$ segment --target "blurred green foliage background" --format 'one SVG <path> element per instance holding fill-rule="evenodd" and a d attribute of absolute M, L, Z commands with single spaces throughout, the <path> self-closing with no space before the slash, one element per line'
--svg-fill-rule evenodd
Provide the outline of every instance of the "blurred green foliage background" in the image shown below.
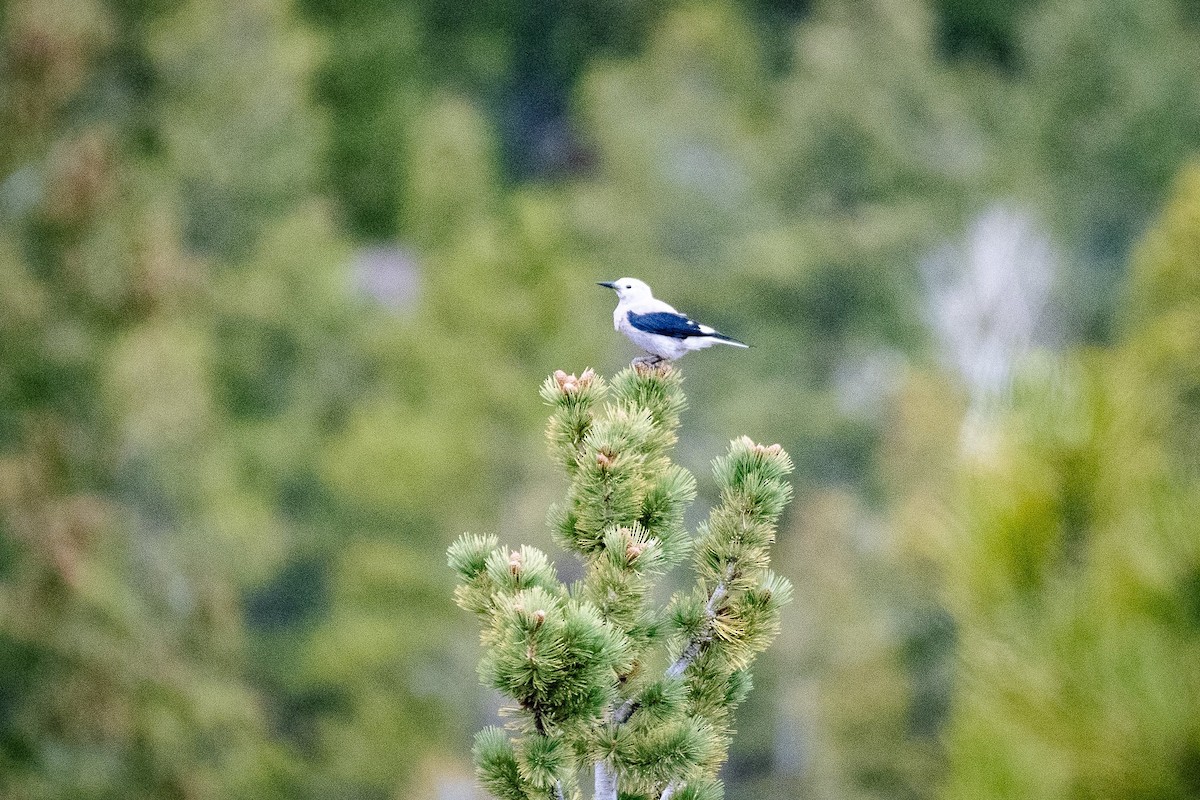
<path fill-rule="evenodd" d="M 613 298 L 592 283 L 633 274 L 686 311 L 757 346 L 684 360 L 690 401 L 678 455 L 710 492 L 706 460 L 737 434 L 782 443 L 797 458 L 797 501 L 777 546 L 776 567 L 798 585 L 780 643 L 765 656 L 725 773 L 729 798 L 1200 798 L 1200 161 L 1200 9 L 1190 0 L 718 0 L 712 2 L 343 0 L 3 0 L 0 28 L 0 798 L 478 798 L 469 770 L 469 733 L 491 719 L 498 702 L 477 688 L 471 622 L 453 609 L 444 547 L 465 528 L 550 548 L 544 511 L 564 486 L 545 456 L 537 385 L 553 369 L 615 371 L 634 353 L 609 327 Z"/>

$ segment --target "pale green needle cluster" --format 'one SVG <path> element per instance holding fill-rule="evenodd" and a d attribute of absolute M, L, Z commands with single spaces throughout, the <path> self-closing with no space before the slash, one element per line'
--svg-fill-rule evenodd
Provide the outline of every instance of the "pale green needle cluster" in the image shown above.
<path fill-rule="evenodd" d="M 695 495 L 694 477 L 669 459 L 686 401 L 679 372 L 669 366 L 636 366 L 622 371 L 609 384 L 588 369 L 578 377 L 557 371 L 542 387 L 542 396 L 553 409 L 547 430 L 552 452 L 571 480 L 566 499 L 548 515 L 557 541 L 585 561 L 584 579 L 569 587 L 560 582 L 546 555 L 534 548 L 504 549 L 493 536 L 464 535 L 449 548 L 449 563 L 461 577 L 455 600 L 483 623 L 480 678 L 514 702 L 506 729 L 487 728 L 476 737 L 475 756 L 481 784 L 500 800 L 583 798 L 585 781 L 591 778 L 595 800 L 712 800 L 724 794 L 716 775 L 728 752 L 733 711 L 751 688 L 749 665 L 778 633 L 780 608 L 791 599 L 791 584 L 767 569 L 777 521 L 792 493 L 786 478 L 793 464 L 779 445 L 762 446 L 742 436 L 713 465 L 722 498 L 694 539 L 684 527 L 684 511 Z M 697 585 L 664 604 L 654 596 L 655 580 L 692 553 Z"/>

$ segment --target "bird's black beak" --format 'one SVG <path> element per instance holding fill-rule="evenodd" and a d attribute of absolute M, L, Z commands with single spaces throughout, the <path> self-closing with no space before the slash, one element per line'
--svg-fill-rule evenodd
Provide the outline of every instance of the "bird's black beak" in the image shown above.
<path fill-rule="evenodd" d="M 598 282 L 597 285 L 603 287 L 612 289 L 616 289 L 615 282 Z"/>

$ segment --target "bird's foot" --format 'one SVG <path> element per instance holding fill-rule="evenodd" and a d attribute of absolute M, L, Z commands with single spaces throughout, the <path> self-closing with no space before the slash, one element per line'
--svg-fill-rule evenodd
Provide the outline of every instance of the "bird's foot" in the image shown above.
<path fill-rule="evenodd" d="M 671 369 L 671 361 L 655 354 L 634 358 L 631 366 L 640 374 L 645 375 L 652 373 L 665 373 Z"/>

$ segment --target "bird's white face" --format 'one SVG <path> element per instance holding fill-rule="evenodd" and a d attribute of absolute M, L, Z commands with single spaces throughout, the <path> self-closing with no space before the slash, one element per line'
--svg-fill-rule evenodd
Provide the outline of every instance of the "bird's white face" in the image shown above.
<path fill-rule="evenodd" d="M 624 277 L 612 282 L 608 285 L 617 292 L 618 296 L 621 301 L 633 301 L 652 298 L 652 293 L 650 287 L 642 281 L 634 278 Z"/>

